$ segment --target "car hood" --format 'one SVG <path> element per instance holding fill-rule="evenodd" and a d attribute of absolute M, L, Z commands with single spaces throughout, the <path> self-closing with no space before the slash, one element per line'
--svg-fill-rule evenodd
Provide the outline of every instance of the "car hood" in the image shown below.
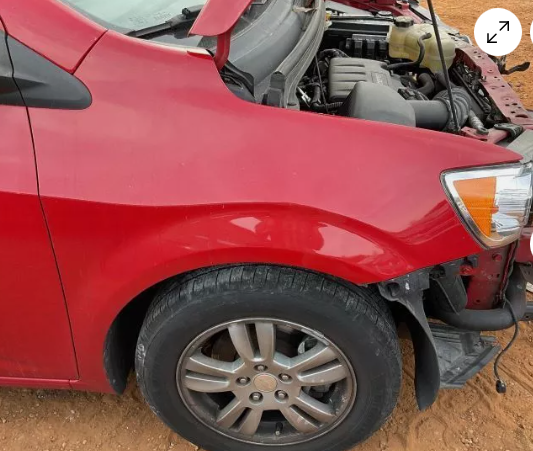
<path fill-rule="evenodd" d="M 204 6 L 200 14 L 191 29 L 191 34 L 203 36 L 216 36 L 221 35 L 231 30 L 235 25 L 246 9 L 254 0 L 208 0 Z M 394 5 L 397 0 L 380 0 L 380 5 Z M 366 3 L 375 3 L 377 0 L 371 0 Z M 354 0 L 354 4 L 358 3 Z M 342 3 L 347 3 L 346 0 Z"/>
<path fill-rule="evenodd" d="M 204 6 L 196 21 L 191 29 L 191 34 L 203 36 L 217 36 L 226 33 L 232 29 L 253 0 L 208 0 Z"/>

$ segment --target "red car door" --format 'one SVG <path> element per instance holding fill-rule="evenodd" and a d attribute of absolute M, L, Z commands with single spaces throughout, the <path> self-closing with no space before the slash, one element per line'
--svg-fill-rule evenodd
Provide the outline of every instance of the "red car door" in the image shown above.
<path fill-rule="evenodd" d="M 12 76 L 13 72 L 7 47 L 5 29 L 0 21 L 0 246 L 0 384 L 29 385 L 43 379 L 63 380 L 65 386 L 68 380 L 77 378 L 77 369 L 68 316 L 55 259 L 38 193 L 38 185 L 31 131 L 27 111 Z M 54 385 L 63 385 L 58 380 Z"/>

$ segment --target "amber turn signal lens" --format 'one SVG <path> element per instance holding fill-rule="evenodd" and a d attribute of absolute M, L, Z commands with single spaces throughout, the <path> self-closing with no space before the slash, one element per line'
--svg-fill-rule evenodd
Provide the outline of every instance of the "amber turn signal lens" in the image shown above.
<path fill-rule="evenodd" d="M 471 217 L 480 230 L 485 236 L 490 237 L 492 230 L 492 222 L 493 214 L 499 211 L 495 205 L 496 187 L 497 180 L 496 177 L 483 178 L 466 180 L 458 180 L 454 182 L 455 189 L 463 202 Z"/>
<path fill-rule="evenodd" d="M 527 224 L 533 196 L 533 163 L 505 165 L 445 172 L 442 176 L 442 182 L 451 202 L 467 228 L 482 245 L 488 248 L 499 247 L 510 243 L 520 238 L 523 228 Z"/>

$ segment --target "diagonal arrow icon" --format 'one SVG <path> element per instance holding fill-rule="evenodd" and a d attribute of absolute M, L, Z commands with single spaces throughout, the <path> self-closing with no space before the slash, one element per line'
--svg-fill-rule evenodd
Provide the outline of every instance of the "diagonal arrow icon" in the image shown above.
<path fill-rule="evenodd" d="M 489 33 L 487 33 L 487 43 L 496 43 L 498 42 L 493 40 L 496 38 L 497 34 L 496 32 L 491 38 Z"/>
<path fill-rule="evenodd" d="M 508 21 L 501 21 L 498 23 L 503 24 L 503 27 L 499 30 L 502 31 L 506 28 L 507 28 L 507 31 L 510 31 L 510 22 Z"/>

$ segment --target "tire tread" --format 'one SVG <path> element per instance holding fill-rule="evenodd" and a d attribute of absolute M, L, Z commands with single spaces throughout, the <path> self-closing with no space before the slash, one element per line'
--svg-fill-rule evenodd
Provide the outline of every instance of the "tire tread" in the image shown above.
<path fill-rule="evenodd" d="M 165 320 L 179 314 L 181 306 L 195 302 L 205 294 L 211 294 L 219 292 L 233 293 L 237 294 L 243 290 L 253 292 L 265 290 L 272 294 L 288 292 L 309 293 L 316 292 L 326 298 L 328 303 L 343 304 L 346 314 L 353 318 L 362 315 L 366 316 L 381 333 L 386 344 L 384 348 L 392 366 L 396 366 L 401 375 L 401 356 L 395 322 L 387 303 L 374 287 L 359 287 L 333 277 L 301 269 L 264 265 L 247 265 L 221 267 L 198 271 L 169 282 L 158 291 L 149 309 L 138 340 L 139 344 L 147 344 L 165 324 Z M 381 418 L 367 436 L 371 435 L 392 413 L 399 393 L 401 378 L 397 382 L 383 389 L 388 392 L 388 396 L 381 396 Z M 143 387 L 143 368 L 136 367 L 142 392 L 150 405 L 155 409 L 147 391 Z"/>

